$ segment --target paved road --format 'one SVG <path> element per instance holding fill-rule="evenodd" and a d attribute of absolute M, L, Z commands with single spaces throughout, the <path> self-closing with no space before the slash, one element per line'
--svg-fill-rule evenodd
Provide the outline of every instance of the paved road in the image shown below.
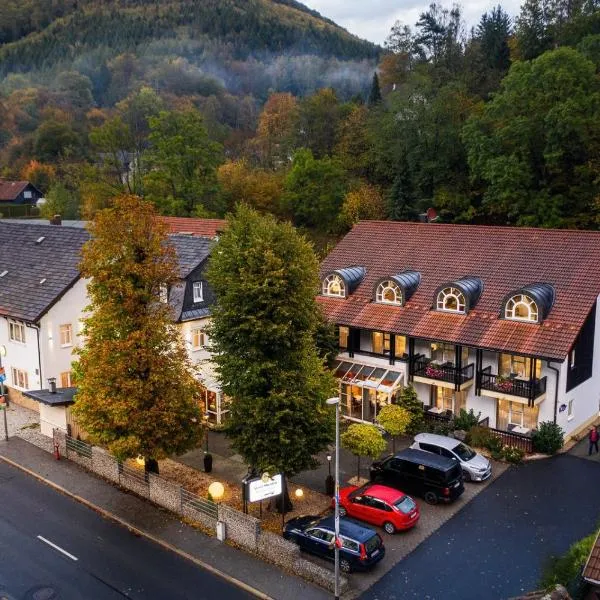
<path fill-rule="evenodd" d="M 218 577 L 142 538 L 137 537 L 121 526 L 105 520 L 91 510 L 4 463 L 0 463 L 0 597 L 21 600 L 120 600 L 124 598 L 140 600 L 214 599 L 241 600 L 253 597 Z"/>
<path fill-rule="evenodd" d="M 506 472 L 385 576 L 360 598 L 367 600 L 498 600 L 512 597 L 537 588 L 543 565 L 550 555 L 563 554 L 572 543 L 594 531 L 600 516 L 600 464 L 569 455 L 563 455 L 551 459 L 535 461 Z"/>

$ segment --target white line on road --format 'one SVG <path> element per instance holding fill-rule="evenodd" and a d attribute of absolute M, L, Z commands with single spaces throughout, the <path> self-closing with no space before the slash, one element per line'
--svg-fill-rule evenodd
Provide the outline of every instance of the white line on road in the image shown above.
<path fill-rule="evenodd" d="M 55 549 L 68 557 L 74 561 L 78 561 L 78 558 L 63 549 L 42 536 L 38 535 L 37 538 Z"/>

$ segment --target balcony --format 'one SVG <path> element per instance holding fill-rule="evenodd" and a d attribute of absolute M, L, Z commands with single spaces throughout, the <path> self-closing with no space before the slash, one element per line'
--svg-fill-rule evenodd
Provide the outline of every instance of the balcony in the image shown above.
<path fill-rule="evenodd" d="M 474 375 L 474 364 L 472 363 L 458 369 L 455 364 L 449 362 L 441 364 L 433 362 L 429 359 L 421 355 L 417 355 L 413 363 L 412 373 L 414 381 L 446 387 L 450 387 L 456 390 L 461 390 L 467 388 L 473 383 Z"/>
<path fill-rule="evenodd" d="M 491 367 L 488 367 L 480 372 L 480 381 L 479 385 L 482 395 L 500 398 L 513 399 L 521 402 L 526 401 L 530 405 L 537 404 L 545 398 L 547 378 L 545 376 L 540 379 L 529 379 L 517 377 L 503 377 L 499 375 L 491 373 Z"/>

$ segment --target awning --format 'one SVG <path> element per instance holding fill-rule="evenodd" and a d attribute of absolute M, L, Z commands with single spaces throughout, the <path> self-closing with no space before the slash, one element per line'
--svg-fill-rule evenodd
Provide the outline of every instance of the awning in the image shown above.
<path fill-rule="evenodd" d="M 391 369 L 347 361 L 336 361 L 333 368 L 335 376 L 342 382 L 347 384 L 389 393 L 402 386 L 401 381 L 404 373 Z"/>

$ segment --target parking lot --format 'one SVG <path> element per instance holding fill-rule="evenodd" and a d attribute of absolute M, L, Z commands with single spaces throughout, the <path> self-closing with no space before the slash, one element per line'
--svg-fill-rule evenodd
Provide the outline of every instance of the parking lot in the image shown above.
<path fill-rule="evenodd" d="M 491 477 L 483 483 L 465 483 L 465 490 L 458 500 L 451 504 L 430 506 L 420 498 L 414 498 L 420 508 L 421 516 L 417 526 L 410 530 L 392 535 L 387 534 L 381 528 L 376 528 L 382 537 L 386 548 L 386 557 L 370 571 L 365 573 L 354 573 L 349 576 L 351 589 L 345 598 L 355 598 L 367 590 L 383 577 L 450 519 L 469 504 L 474 498 L 482 492 L 507 469 L 507 465 L 503 463 L 493 462 L 493 472 Z M 332 564 L 324 560 L 304 555 L 323 565 L 332 568 Z"/>

